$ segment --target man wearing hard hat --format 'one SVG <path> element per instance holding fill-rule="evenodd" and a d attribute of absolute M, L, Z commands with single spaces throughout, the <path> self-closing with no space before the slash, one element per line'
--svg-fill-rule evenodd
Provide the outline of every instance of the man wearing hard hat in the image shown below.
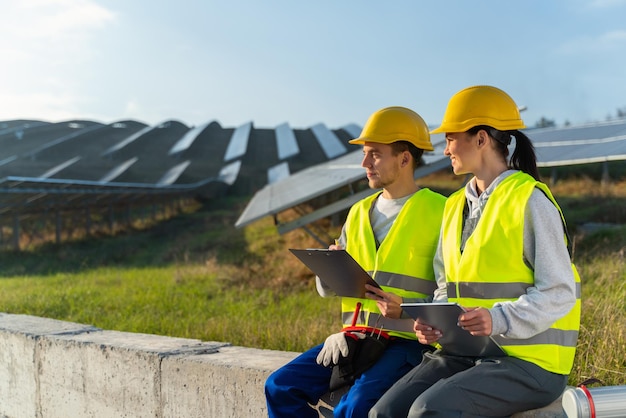
<path fill-rule="evenodd" d="M 421 164 L 423 151 L 433 151 L 427 125 L 417 113 L 402 107 L 390 107 L 379 110 L 370 116 L 359 137 L 348 142 L 363 145 L 362 166 L 366 171 L 369 187 L 378 191 L 353 205 L 348 214 L 337 244 L 328 247 L 333 250 L 344 249 L 377 281 L 381 289 L 369 286 L 367 298 L 342 297 L 343 331 L 329 336 L 324 343 L 310 349 L 269 376 L 265 385 L 269 417 L 318 417 L 318 412 L 309 406 L 316 405 L 321 396 L 344 385 L 350 387 L 334 407 L 334 417 L 365 417 L 372 406 L 389 387 L 421 361 L 423 351 L 432 347 L 418 343 L 413 328 L 413 320 L 404 314 L 400 306 L 404 298 L 430 300 L 436 287 L 432 262 L 438 241 L 445 197 L 428 189 L 419 187 L 414 180 L 414 171 Z M 333 295 L 329 288 L 317 277 L 318 292 L 323 296 Z"/>

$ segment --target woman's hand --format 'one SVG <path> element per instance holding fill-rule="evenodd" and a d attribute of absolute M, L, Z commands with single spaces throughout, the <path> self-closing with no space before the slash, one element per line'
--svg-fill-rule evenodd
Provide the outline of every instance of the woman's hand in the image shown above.
<path fill-rule="evenodd" d="M 491 335 L 492 329 L 492 320 L 491 315 L 488 309 L 471 307 L 473 308 L 464 308 L 468 311 L 463 313 L 459 316 L 459 325 L 462 329 L 466 330 L 475 336 L 487 336 Z"/>
<path fill-rule="evenodd" d="M 366 297 L 376 301 L 377 305 L 383 316 L 388 318 L 397 319 L 401 317 L 402 311 L 400 305 L 402 302 L 402 298 L 395 294 L 387 292 L 373 286 L 366 284 Z"/>
<path fill-rule="evenodd" d="M 429 325 L 424 323 L 417 319 L 414 323 L 414 330 L 419 342 L 423 344 L 431 344 L 435 342 L 441 338 L 442 334 L 440 330 L 434 328 Z"/>

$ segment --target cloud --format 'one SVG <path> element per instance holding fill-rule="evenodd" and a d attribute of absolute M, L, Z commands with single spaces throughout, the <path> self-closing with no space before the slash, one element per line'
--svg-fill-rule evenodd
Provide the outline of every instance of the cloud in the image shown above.
<path fill-rule="evenodd" d="M 51 64 L 66 61 L 68 57 L 79 60 L 89 56 L 89 41 L 92 35 L 100 31 L 108 24 L 116 20 L 115 14 L 90 0 L 22 0 L 4 5 L 0 19 L 0 54 L 5 59 L 10 59 L 11 66 L 14 70 L 12 76 L 22 80 L 31 73 L 33 68 L 45 68 L 50 71 Z M 23 70 L 27 70 L 25 75 L 21 77 Z M 0 75 L 7 76 L 0 69 Z"/>
<path fill-rule="evenodd" d="M 590 4 L 588 5 L 592 8 L 597 8 L 602 9 L 618 7 L 624 5 L 626 5 L 626 0 L 592 0 Z"/>
<path fill-rule="evenodd" d="M 115 20 L 116 16 L 113 12 L 89 0 L 22 0 L 18 2 L 13 2 L 3 7 L 3 12 L 0 18 L 0 39 L 10 39 L 11 44 L 24 42 L 43 41 L 47 44 L 57 41 L 78 41 L 81 37 L 98 30 Z"/>
<path fill-rule="evenodd" d="M 77 54 L 89 51 L 88 44 L 91 37 L 116 20 L 116 14 L 91 0 L 22 0 L 18 2 L 5 2 L 0 17 L 0 52 L 4 58 L 10 57 L 12 65 L 27 64 L 31 65 L 40 63 L 45 65 L 50 58 L 62 59 L 70 54 Z"/>
<path fill-rule="evenodd" d="M 81 77 L 90 73 L 89 63 L 93 53 L 90 42 L 94 36 L 116 20 L 116 14 L 91 0 L 21 0 L 12 2 L 3 2 L 0 18 L 0 55 L 3 59 L 0 68 L 0 77 L 3 81 L 3 90 L 0 94 L 0 109 L 4 120 L 7 116 L 36 115 L 48 119 L 55 119 L 69 114 L 85 103 L 86 99 L 82 98 Z"/>
<path fill-rule="evenodd" d="M 626 46 L 626 30 L 620 30 L 622 29 L 606 32 L 595 37 L 589 36 L 577 38 L 561 46 L 560 50 L 562 54 L 580 56 L 584 54 L 605 53 L 611 53 L 613 52 L 620 55 Z"/>
<path fill-rule="evenodd" d="M 10 4 L 8 11 L 3 12 L 8 21 L 6 22 L 8 29 L 25 38 L 31 38 L 40 39 L 50 37 L 65 37 L 77 31 L 88 32 L 102 27 L 115 19 L 115 14 L 107 9 L 90 0 L 24 0 Z M 17 28 L 28 29 L 17 32 Z"/>
<path fill-rule="evenodd" d="M 616 47 L 620 47 L 626 43 L 626 30 L 616 30 L 614 31 L 608 32 L 601 36 L 600 41 L 602 43 L 611 46 L 615 45 Z"/>

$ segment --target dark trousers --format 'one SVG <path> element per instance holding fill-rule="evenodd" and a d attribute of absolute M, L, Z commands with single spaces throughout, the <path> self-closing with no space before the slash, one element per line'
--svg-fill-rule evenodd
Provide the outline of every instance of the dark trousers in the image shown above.
<path fill-rule="evenodd" d="M 437 351 L 433 353 L 426 353 L 421 364 L 409 372 L 386 392 L 370 411 L 369 418 L 382 417 L 396 418 L 403 417 L 462 417 L 466 418 L 489 417 L 508 417 L 515 413 L 538 408 L 548 405 L 559 397 L 565 389 L 568 376 L 551 373 L 536 365 L 513 357 L 504 357 L 489 359 L 449 356 Z"/>

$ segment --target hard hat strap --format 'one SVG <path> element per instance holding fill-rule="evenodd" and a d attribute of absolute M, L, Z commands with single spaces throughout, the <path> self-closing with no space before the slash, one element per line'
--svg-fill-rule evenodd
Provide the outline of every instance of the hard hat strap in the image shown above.
<path fill-rule="evenodd" d="M 508 131 L 501 131 L 491 127 L 489 127 L 489 134 L 497 141 L 507 146 L 511 143 L 512 136 L 510 132 Z"/>

